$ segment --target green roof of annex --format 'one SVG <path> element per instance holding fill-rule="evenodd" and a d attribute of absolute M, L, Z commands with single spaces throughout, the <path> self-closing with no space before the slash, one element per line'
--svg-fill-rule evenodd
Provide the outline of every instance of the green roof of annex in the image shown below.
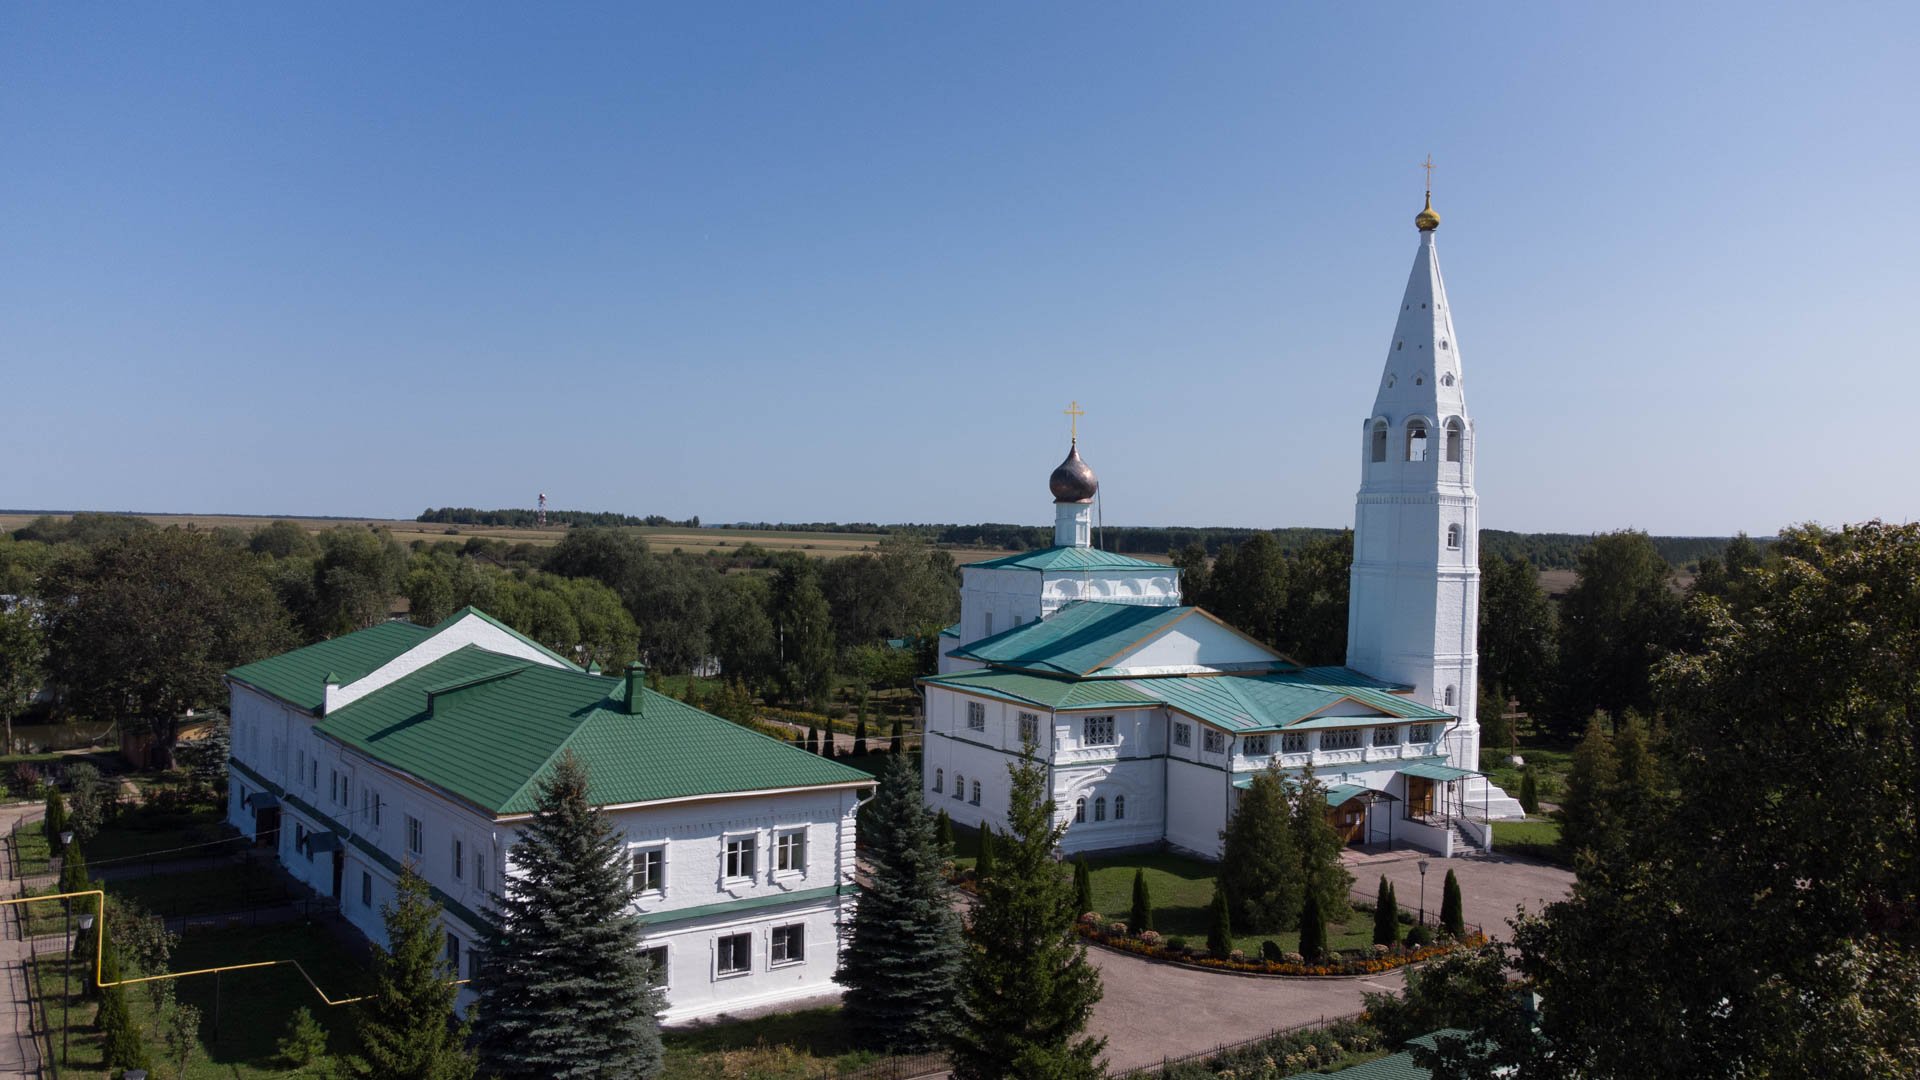
<path fill-rule="evenodd" d="M 1072 572 L 1098 570 L 1150 570 L 1165 574 L 1176 575 L 1180 572 L 1173 566 L 1087 547 L 1069 546 L 1055 546 L 1015 554 L 991 560 L 967 564 L 961 569 L 1007 569 L 1058 572 Z"/>

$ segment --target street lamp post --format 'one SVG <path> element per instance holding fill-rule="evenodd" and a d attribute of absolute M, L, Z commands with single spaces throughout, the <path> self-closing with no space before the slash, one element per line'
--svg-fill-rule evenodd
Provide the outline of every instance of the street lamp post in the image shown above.
<path fill-rule="evenodd" d="M 1424 883 L 1430 865 L 1429 860 L 1423 858 L 1419 860 L 1417 864 L 1421 877 L 1420 923 L 1424 927 Z"/>

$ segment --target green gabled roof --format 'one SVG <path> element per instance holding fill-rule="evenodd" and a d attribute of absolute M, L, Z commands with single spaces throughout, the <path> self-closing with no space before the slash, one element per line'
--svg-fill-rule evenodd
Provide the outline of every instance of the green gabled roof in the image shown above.
<path fill-rule="evenodd" d="M 1134 570 L 1149 569 L 1168 574 L 1178 574 L 1178 570 L 1170 565 L 1103 551 L 1089 547 L 1058 546 L 1020 553 L 982 562 L 968 564 L 962 569 L 1014 569 L 1039 571 L 1072 572 L 1094 570 Z"/>
<path fill-rule="evenodd" d="M 1171 707 L 1232 732 L 1255 732 L 1312 727 L 1349 727 L 1367 724 L 1369 717 L 1318 717 L 1314 715 L 1348 698 L 1396 719 L 1446 721 L 1454 718 L 1449 714 L 1391 692 L 1394 686 L 1346 668 L 1320 668 L 1281 673 L 1126 680 L 1137 690 L 1158 697 Z"/>
<path fill-rule="evenodd" d="M 1132 689 L 1120 680 L 1077 680 L 1047 677 L 1014 671 L 986 669 L 924 678 L 923 683 L 1041 707 L 1057 711 L 1158 706 L 1158 700 Z"/>
<path fill-rule="evenodd" d="M 573 661 L 481 610 L 470 605 L 455 612 L 432 628 L 432 633 L 436 634 L 469 615 L 476 616 L 571 670 L 578 672 L 585 670 Z"/>
<path fill-rule="evenodd" d="M 641 716 L 625 712 L 625 680 L 560 669 L 467 646 L 340 708 L 316 727 L 320 732 L 498 815 L 532 812 L 536 786 L 564 750 L 572 750 L 590 769 L 589 798 L 598 805 L 774 788 L 873 782 L 868 774 L 803 751 L 645 689 Z"/>
<path fill-rule="evenodd" d="M 316 711 L 322 706 L 327 679 L 344 684 L 363 677 L 430 636 L 432 631 L 408 622 L 391 621 L 230 670 L 228 676 L 305 710 Z"/>
<path fill-rule="evenodd" d="M 1430 758 L 1404 765 L 1396 771 L 1402 775 L 1441 781 L 1454 781 L 1482 774 L 1472 770 L 1463 769 L 1447 764 L 1445 758 Z"/>
<path fill-rule="evenodd" d="M 1117 654 L 1155 635 L 1163 628 L 1197 610 L 1190 607 L 1155 607 L 1094 601 L 1078 601 L 1062 607 L 1050 617 L 996 634 L 951 651 L 948 655 L 995 665 L 1069 676 L 1087 675 Z"/>

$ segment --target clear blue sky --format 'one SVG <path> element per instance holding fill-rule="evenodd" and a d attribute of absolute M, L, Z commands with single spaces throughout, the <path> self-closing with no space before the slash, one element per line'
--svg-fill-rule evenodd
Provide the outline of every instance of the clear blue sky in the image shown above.
<path fill-rule="evenodd" d="M 1920 194 L 1920 5 L 967 4 L 693 5 L 12 4 L 0 10 L 0 507 L 409 516 L 429 505 L 553 505 L 726 520 L 1051 521 L 1044 477 L 1066 450 L 1065 404 L 1084 402 L 1083 450 L 1101 474 L 1109 524 L 1350 524 L 1360 440 L 1415 247 L 1423 155 L 1434 154 L 1439 236 L 1480 443 L 1479 491 L 1489 528 L 1715 533 L 1915 514 L 1911 396 L 1920 277 L 1910 225 Z"/>

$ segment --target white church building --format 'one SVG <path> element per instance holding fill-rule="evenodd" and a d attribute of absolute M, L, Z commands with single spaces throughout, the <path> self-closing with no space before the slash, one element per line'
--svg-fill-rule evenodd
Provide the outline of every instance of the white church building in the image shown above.
<path fill-rule="evenodd" d="M 1418 847 L 1444 855 L 1492 847 L 1489 820 L 1520 815 L 1520 807 L 1478 772 L 1477 673 L 1478 527 L 1473 423 L 1466 408 L 1461 360 L 1433 239 L 1439 220 L 1429 205 L 1416 217 L 1419 244 L 1370 416 L 1362 423 L 1346 666 L 1306 668 L 1197 608 L 1182 605 L 1176 569 L 1091 547 L 1091 513 L 1099 482 L 1074 445 L 1050 478 L 1056 521 L 1053 547 L 963 567 L 962 620 L 944 640 L 939 674 L 924 678 L 926 729 L 923 781 L 927 800 L 964 825 L 1004 828 L 1010 766 L 1030 742 L 1048 769 L 1067 852 L 1164 844 L 1212 857 L 1219 855 L 1221 831 L 1255 772 L 1272 766 L 1297 777 L 1310 766 L 1327 789 L 1330 818 L 1349 842 Z"/>
<path fill-rule="evenodd" d="M 481 914 L 516 870 L 510 850 L 534 811 L 537 787 L 563 752 L 574 753 L 589 768 L 589 795 L 621 836 L 648 954 L 665 991 L 667 1020 L 679 1021 L 835 993 L 840 924 L 852 913 L 856 805 L 875 783 L 869 776 L 645 689 L 637 665 L 618 678 L 591 673 L 471 607 L 430 628 L 392 621 L 229 671 L 232 728 L 228 822 L 272 851 L 286 871 L 338 905 L 342 915 L 371 940 L 385 944 L 380 906 L 392 900 L 400 867 L 411 863 L 442 906 L 446 956 L 461 979 L 476 968 Z"/>

